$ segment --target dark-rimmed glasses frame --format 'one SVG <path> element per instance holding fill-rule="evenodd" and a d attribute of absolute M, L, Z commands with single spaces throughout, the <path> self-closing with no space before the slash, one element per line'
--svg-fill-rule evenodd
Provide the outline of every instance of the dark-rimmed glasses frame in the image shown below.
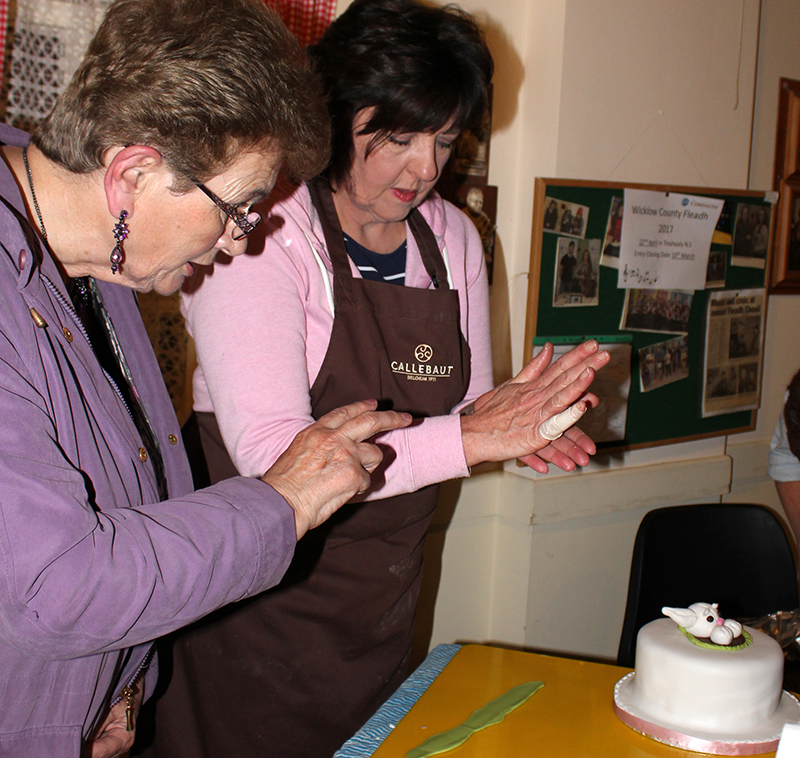
<path fill-rule="evenodd" d="M 258 226 L 261 221 L 261 216 L 252 210 L 245 213 L 240 212 L 237 208 L 227 203 L 220 198 L 202 183 L 195 179 L 190 177 L 191 181 L 213 202 L 218 206 L 242 233 L 232 233 L 232 240 L 238 240 L 242 239 L 248 235 Z M 257 220 L 253 221 L 248 220 L 248 216 L 254 215 L 258 216 Z"/>

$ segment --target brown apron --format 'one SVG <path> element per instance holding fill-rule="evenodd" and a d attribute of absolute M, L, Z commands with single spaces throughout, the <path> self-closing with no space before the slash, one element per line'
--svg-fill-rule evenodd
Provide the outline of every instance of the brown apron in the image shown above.
<path fill-rule="evenodd" d="M 174 676 L 166 697 L 158 703 L 156 741 L 159 756 L 251 756 L 259 758 L 329 758 L 375 711 L 404 680 L 420 583 L 424 538 L 437 500 L 438 484 L 413 493 L 360 504 L 348 504 L 322 526 L 308 533 L 298 544 L 292 564 L 279 587 L 213 615 L 177 637 L 174 648 Z M 335 319 L 327 353 L 310 393 L 314 418 L 357 399 L 376 398 L 383 405 L 421 417 L 447 414 L 464 396 L 469 380 L 469 349 L 460 331 L 458 294 L 448 287 L 445 267 L 432 231 L 417 210 L 408 220 L 435 289 L 424 290 L 353 278 L 329 188 L 314 183 L 311 196 L 321 218 L 333 265 Z M 211 414 L 200 414 L 204 448 L 219 435 Z"/>

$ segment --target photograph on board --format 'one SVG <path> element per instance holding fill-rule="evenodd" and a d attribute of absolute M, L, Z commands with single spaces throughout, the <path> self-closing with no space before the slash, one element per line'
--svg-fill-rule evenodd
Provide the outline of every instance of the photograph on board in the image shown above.
<path fill-rule="evenodd" d="M 624 198 L 614 196 L 612 199 L 607 223 L 603 249 L 600 264 L 606 266 L 618 268 L 619 264 L 620 248 L 622 232 L 622 225 L 624 206 Z"/>
<path fill-rule="evenodd" d="M 770 235 L 770 214 L 768 208 L 762 205 L 740 203 L 737 207 L 736 219 L 734 230 L 731 265 L 755 268 L 765 268 Z"/>
<path fill-rule="evenodd" d="M 592 385 L 592 391 L 602 399 L 601 405 L 585 414 L 580 422 L 580 428 L 596 443 L 622 441 L 626 433 L 627 410 L 631 384 L 631 372 L 632 342 L 625 341 L 604 342 L 602 337 L 598 337 L 600 349 L 610 352 L 610 361 L 597 375 Z M 567 344 L 555 343 L 553 361 L 558 359 L 580 343 L 576 342 Z"/>
<path fill-rule="evenodd" d="M 588 206 L 567 202 L 546 196 L 543 223 L 543 231 L 580 238 L 584 238 L 590 209 Z"/>
<path fill-rule="evenodd" d="M 630 289 L 626 298 L 621 321 L 620 330 L 674 333 L 687 334 L 687 327 L 693 296 L 692 291 L 675 290 Z"/>
<path fill-rule="evenodd" d="M 640 391 L 644 393 L 689 377 L 688 348 L 688 338 L 685 334 L 670 340 L 653 344 L 639 350 Z"/>
<path fill-rule="evenodd" d="M 558 241 L 554 282 L 553 307 L 595 306 L 599 304 L 598 271 L 600 252 L 600 239 L 578 240 L 562 237 Z"/>
<path fill-rule="evenodd" d="M 726 282 L 727 260 L 727 251 L 721 250 L 710 250 L 707 268 L 705 288 L 719 288 L 724 287 Z"/>
<path fill-rule="evenodd" d="M 733 237 L 731 232 L 732 222 L 731 215 L 732 217 L 731 204 L 729 201 L 725 201 L 724 203 L 711 240 L 712 244 L 731 245 Z"/>

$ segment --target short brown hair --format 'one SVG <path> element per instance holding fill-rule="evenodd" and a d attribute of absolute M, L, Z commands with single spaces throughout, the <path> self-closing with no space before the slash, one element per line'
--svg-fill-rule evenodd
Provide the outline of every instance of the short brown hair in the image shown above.
<path fill-rule="evenodd" d="M 225 170 L 235 158 L 237 149 L 258 148 L 279 149 L 289 174 L 298 180 L 318 174 L 327 161 L 330 137 L 327 112 L 319 84 L 298 43 L 276 15 L 259 0 L 117 0 L 111 4 L 81 64 L 54 109 L 31 138 L 47 157 L 75 173 L 86 173 L 102 167 L 105 151 L 115 145 L 144 144 L 158 149 L 173 172 L 203 181 Z"/>

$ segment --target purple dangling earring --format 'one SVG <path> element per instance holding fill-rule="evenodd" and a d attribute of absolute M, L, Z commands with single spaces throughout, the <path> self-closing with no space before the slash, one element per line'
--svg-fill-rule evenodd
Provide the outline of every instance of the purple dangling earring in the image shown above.
<path fill-rule="evenodd" d="M 110 256 L 111 267 L 112 275 L 121 270 L 124 257 L 124 251 L 121 243 L 128 237 L 129 230 L 125 220 L 128 215 L 127 211 L 123 210 L 120 215 L 118 222 L 114 225 L 114 237 L 116 241 L 116 245 Z"/>

